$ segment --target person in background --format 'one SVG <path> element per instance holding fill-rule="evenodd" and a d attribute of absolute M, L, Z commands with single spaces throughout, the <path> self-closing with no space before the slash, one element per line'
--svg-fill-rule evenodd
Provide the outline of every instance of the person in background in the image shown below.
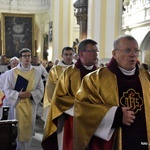
<path fill-rule="evenodd" d="M 58 59 L 56 59 L 54 65 L 58 65 L 58 64 L 60 60 Z"/>
<path fill-rule="evenodd" d="M 103 68 L 104 66 L 103 62 L 102 64 L 101 62 L 99 65 L 99 68 Z"/>
<path fill-rule="evenodd" d="M 45 66 L 44 68 L 43 63 L 41 64 L 38 56 L 33 56 L 32 59 L 32 66 L 38 70 L 40 75 L 41 75 L 42 80 L 44 85 L 44 89 L 45 89 L 45 85 L 48 77 L 48 71 L 47 73 Z M 43 98 L 42 97 L 41 101 L 37 106 L 37 114 L 36 118 L 39 119 L 41 117 L 42 113 L 43 102 Z"/>
<path fill-rule="evenodd" d="M 1 62 L 0 60 L 0 65 L 8 65 L 8 61 L 6 55 L 1 55 L 1 60 L 0 58 Z"/>
<path fill-rule="evenodd" d="M 99 67 L 99 60 L 98 57 L 95 64 L 98 69 Z"/>
<path fill-rule="evenodd" d="M 10 60 L 10 69 L 14 68 L 15 67 L 19 64 L 20 61 L 19 58 L 15 57 L 12 57 Z M 9 71 L 8 69 L 6 72 L 0 75 L 0 89 L 3 89 L 4 88 L 4 84 L 6 79 L 7 74 Z"/>
<path fill-rule="evenodd" d="M 47 60 L 43 60 L 41 64 L 44 66 L 45 69 L 47 66 Z"/>
<path fill-rule="evenodd" d="M 150 101 L 150 75 L 144 70 L 139 68 L 137 64 L 137 60 L 139 55 L 141 51 L 139 50 L 137 41 L 132 36 L 128 35 L 122 35 L 115 40 L 113 44 L 113 49 L 112 53 L 113 57 L 107 66 L 92 73 L 88 75 L 84 78 L 80 88 L 76 95 L 75 105 L 74 128 L 74 150 L 105 150 L 150 150 L 150 145 L 148 144 L 150 140 L 150 119 L 149 115 Z"/>
<path fill-rule="evenodd" d="M 84 40 L 80 42 L 78 46 L 78 50 L 79 58 L 75 64 L 66 68 L 59 78 L 51 101 L 50 109 L 46 122 L 44 131 L 44 135 L 42 145 L 44 150 L 47 150 L 53 147 L 53 150 L 59 149 L 64 150 L 73 150 L 73 119 L 74 105 L 75 95 L 80 86 L 82 80 L 84 76 L 93 71 L 97 69 L 95 65 L 97 58 L 97 54 L 98 50 L 97 47 L 97 42 L 91 39 L 84 39 Z M 69 55 L 68 53 L 67 56 Z"/>
<path fill-rule="evenodd" d="M 74 53 L 73 58 L 73 63 L 76 63 L 79 58 L 79 57 L 78 53 Z"/>
<path fill-rule="evenodd" d="M 142 68 L 149 72 L 149 67 L 147 63 L 142 63 L 140 66 L 140 68 Z"/>
<path fill-rule="evenodd" d="M 46 70 L 49 74 L 50 69 L 53 67 L 54 63 L 51 61 L 49 61 L 47 67 L 46 66 Z"/>
<path fill-rule="evenodd" d="M 0 74 L 1 74 L 10 69 L 9 66 L 9 65 L 6 55 L 1 55 L 0 62 Z"/>
<path fill-rule="evenodd" d="M 40 65 L 39 58 L 38 56 L 33 56 L 32 59 L 32 66 L 38 70 L 39 70 L 39 72 L 41 75 L 44 85 L 45 85 L 48 75 L 48 73 L 45 68 L 41 63 Z"/>
<path fill-rule="evenodd" d="M 4 87 L 6 80 L 7 75 L 9 72 L 9 70 L 6 71 L 6 72 L 0 75 L 0 89 L 4 91 Z M 15 67 L 19 64 L 20 60 L 20 59 L 16 57 L 12 57 L 10 60 L 10 67 L 11 69 Z M 5 106 L 9 106 L 8 102 L 7 104 L 7 99 L 5 98 L 3 102 L 4 107 Z"/>
<path fill-rule="evenodd" d="M 15 56 L 11 58 L 10 61 L 10 67 L 11 69 L 15 67 L 20 63 L 20 59 L 17 57 Z"/>
<path fill-rule="evenodd" d="M 24 48 L 19 51 L 20 61 L 20 62 L 16 68 L 11 69 L 7 75 L 6 82 L 4 86 L 4 91 L 6 95 L 7 100 L 10 104 L 11 105 L 10 110 L 11 114 L 10 119 L 17 119 L 18 121 L 18 126 L 17 145 L 17 150 L 29 150 L 30 148 L 30 144 L 33 134 L 35 124 L 35 120 L 37 104 L 39 103 L 43 96 L 44 88 L 42 80 L 40 75 L 37 69 L 34 68 L 31 64 L 31 50 L 27 48 Z"/>
<path fill-rule="evenodd" d="M 62 60 L 58 62 L 58 64 L 53 66 L 50 71 L 49 74 L 45 89 L 44 99 L 43 108 L 43 113 L 42 118 L 45 122 L 47 116 L 47 112 L 48 113 L 51 101 L 54 91 L 55 87 L 60 76 L 63 71 L 69 66 L 73 64 L 72 59 L 73 61 L 73 49 L 71 47 L 67 46 L 62 49 L 62 56 L 61 54 Z"/>

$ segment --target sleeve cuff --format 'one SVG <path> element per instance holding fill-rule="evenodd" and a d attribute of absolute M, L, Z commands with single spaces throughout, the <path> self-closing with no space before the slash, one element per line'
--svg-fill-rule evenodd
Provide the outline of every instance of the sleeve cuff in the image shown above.
<path fill-rule="evenodd" d="M 112 128 L 116 128 L 122 126 L 122 118 L 123 116 L 122 107 L 118 107 L 115 114 L 114 120 L 112 126 Z"/>

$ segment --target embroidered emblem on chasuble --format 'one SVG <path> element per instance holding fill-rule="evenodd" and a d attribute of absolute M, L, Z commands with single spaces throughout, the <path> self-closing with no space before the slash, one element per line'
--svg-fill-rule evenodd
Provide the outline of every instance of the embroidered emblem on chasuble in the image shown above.
<path fill-rule="evenodd" d="M 141 98 L 139 93 L 137 93 L 134 89 L 130 89 L 126 92 L 123 92 L 123 96 L 120 98 L 120 102 L 121 106 L 126 107 L 130 107 L 136 114 L 137 112 L 142 110 L 143 103 L 143 99 Z"/>

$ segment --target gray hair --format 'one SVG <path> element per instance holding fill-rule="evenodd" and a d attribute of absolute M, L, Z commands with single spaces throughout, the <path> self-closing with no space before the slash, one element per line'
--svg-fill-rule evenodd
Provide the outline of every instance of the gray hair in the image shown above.
<path fill-rule="evenodd" d="M 20 62 L 20 59 L 19 58 L 15 56 L 16 57 L 12 57 L 10 60 L 10 64 L 13 60 L 18 60 L 16 61 Z"/>
<path fill-rule="evenodd" d="M 113 50 L 120 48 L 119 47 L 119 43 L 121 39 L 126 39 L 131 41 L 135 41 L 137 44 L 138 45 L 137 41 L 136 40 L 133 36 L 129 35 L 122 35 L 118 37 L 113 43 Z"/>

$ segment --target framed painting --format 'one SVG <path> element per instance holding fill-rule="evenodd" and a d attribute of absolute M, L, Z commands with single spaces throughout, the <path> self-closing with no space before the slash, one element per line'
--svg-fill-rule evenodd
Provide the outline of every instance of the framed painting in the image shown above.
<path fill-rule="evenodd" d="M 21 50 L 23 48 L 28 48 L 32 51 L 32 55 L 34 55 L 35 51 L 34 31 L 35 21 L 35 16 L 32 14 L 20 14 L 6 13 L 2 13 L 2 19 L 1 23 L 2 29 L 2 53 L 6 55 L 9 58 L 16 56 L 19 57 L 19 50 Z"/>

